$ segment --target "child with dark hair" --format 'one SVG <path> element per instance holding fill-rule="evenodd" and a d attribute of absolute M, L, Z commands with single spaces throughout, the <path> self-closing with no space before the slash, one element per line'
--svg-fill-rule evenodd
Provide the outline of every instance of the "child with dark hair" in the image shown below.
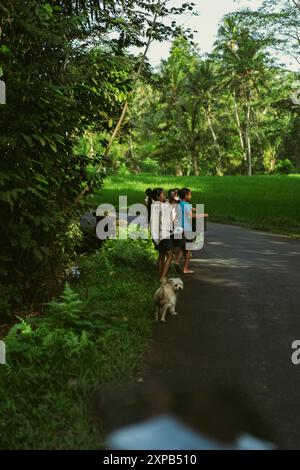
<path fill-rule="evenodd" d="M 168 200 L 170 204 L 180 203 L 179 193 L 179 189 L 175 188 L 168 191 Z"/>
<path fill-rule="evenodd" d="M 184 274 L 193 274 L 193 271 L 189 270 L 189 266 L 191 255 L 191 251 L 186 250 L 186 241 L 185 234 L 188 232 L 192 232 L 192 219 L 193 213 L 192 208 L 190 203 L 192 196 L 191 190 L 188 188 L 182 188 L 179 192 L 179 196 L 180 200 L 179 205 L 181 210 L 180 215 L 181 220 L 180 223 L 183 230 L 183 234 L 182 238 L 177 255 L 175 264 L 175 268 L 177 273 Z M 183 271 L 180 266 L 180 261 L 183 255 L 184 254 L 185 258 Z"/>
<path fill-rule="evenodd" d="M 180 201 L 179 205 L 181 209 L 181 224 L 184 232 L 180 251 L 178 252 L 175 265 L 175 268 L 178 273 L 188 274 L 192 274 L 195 272 L 191 270 L 190 271 L 189 267 L 191 256 L 191 251 L 186 249 L 186 239 L 191 242 L 194 240 L 190 236 L 195 232 L 194 228 L 194 222 L 203 215 L 197 215 L 191 204 L 192 196 L 192 191 L 188 188 L 184 188 L 179 191 Z M 184 253 L 185 257 L 183 272 L 180 267 L 180 260 Z M 208 216 L 207 214 L 204 214 L 204 218 Z"/>
<path fill-rule="evenodd" d="M 144 202 L 147 208 L 148 214 L 148 224 L 150 224 L 151 214 L 151 206 L 153 201 L 152 200 L 152 190 L 153 189 L 149 188 L 146 190 L 146 194 Z"/>
<path fill-rule="evenodd" d="M 172 235 L 172 239 L 174 251 L 174 254 L 180 250 L 182 243 L 182 233 L 183 231 L 181 225 L 181 221 L 179 216 L 181 212 L 179 204 L 180 203 L 179 192 L 180 191 L 177 187 L 168 191 L 168 202 L 170 206 L 172 221 L 172 227 L 173 231 Z M 182 274 L 178 267 L 176 271 Z"/>
<path fill-rule="evenodd" d="M 152 191 L 151 197 L 152 201 L 151 208 L 151 215 L 150 226 L 152 238 L 155 245 L 155 247 L 159 254 L 157 265 L 160 279 L 163 280 L 167 276 L 173 257 L 173 246 L 172 235 L 173 229 L 172 216 L 169 204 L 166 201 L 166 197 L 163 188 L 157 188 Z"/>
<path fill-rule="evenodd" d="M 180 201 L 179 196 L 179 190 L 175 189 L 172 189 L 168 191 L 168 202 L 170 206 L 172 212 L 173 230 L 175 227 L 177 222 L 178 216 L 178 205 Z"/>
<path fill-rule="evenodd" d="M 153 199 L 152 198 L 152 189 L 150 188 L 148 188 L 145 193 L 146 194 L 145 199 L 144 201 L 146 206 L 148 206 L 149 200 Z"/>

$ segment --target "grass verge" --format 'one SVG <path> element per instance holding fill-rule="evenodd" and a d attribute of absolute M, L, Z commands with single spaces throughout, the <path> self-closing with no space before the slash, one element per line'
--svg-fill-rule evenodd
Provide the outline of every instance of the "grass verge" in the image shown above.
<path fill-rule="evenodd" d="M 101 447 L 101 440 L 89 416 L 89 397 L 94 387 L 100 383 L 127 379 L 137 371 L 151 333 L 153 310 L 152 306 L 153 284 L 155 266 L 152 243 L 147 241 L 109 241 L 99 252 L 80 258 L 79 265 L 81 274 L 78 280 L 66 285 L 62 296 L 50 303 L 44 315 L 20 320 L 10 331 L 5 339 L 7 350 L 7 365 L 0 365 L 0 392 L 1 414 L 0 423 L 1 449 L 96 449 Z"/>

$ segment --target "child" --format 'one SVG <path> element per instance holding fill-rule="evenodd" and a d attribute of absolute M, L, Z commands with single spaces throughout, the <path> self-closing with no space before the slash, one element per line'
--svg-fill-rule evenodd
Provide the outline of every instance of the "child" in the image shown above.
<path fill-rule="evenodd" d="M 146 193 L 144 203 L 146 205 L 148 213 L 148 224 L 150 224 L 151 214 L 151 206 L 153 201 L 152 200 L 152 189 L 150 188 L 149 187 L 146 191 Z"/>
<path fill-rule="evenodd" d="M 181 209 L 179 204 L 180 202 L 179 193 L 179 189 L 175 188 L 168 191 L 168 202 L 170 206 L 172 219 L 172 227 L 173 231 L 172 235 L 172 239 L 174 251 L 174 256 L 181 249 L 182 245 L 182 237 L 183 231 L 181 225 Z M 178 274 L 182 274 L 182 271 L 179 265 L 175 265 L 176 271 Z"/>
<path fill-rule="evenodd" d="M 173 257 L 173 243 L 171 237 L 173 229 L 172 219 L 170 207 L 168 203 L 166 203 L 166 197 L 163 188 L 157 188 L 152 191 L 151 200 L 152 200 L 151 209 L 151 217 L 150 226 L 152 238 L 156 249 L 159 253 L 159 256 L 157 264 L 159 276 L 160 280 L 166 279 Z"/>
<path fill-rule="evenodd" d="M 185 254 L 185 259 L 183 271 L 183 274 L 192 274 L 195 272 L 191 270 L 190 271 L 189 267 L 191 256 L 191 251 L 186 249 L 186 237 L 190 243 L 193 241 L 189 236 L 193 231 L 193 222 L 197 219 L 203 217 L 202 215 L 197 215 L 191 205 L 192 195 L 192 191 L 188 188 L 183 188 L 179 194 L 180 198 L 181 216 L 181 224 L 185 234 L 187 235 L 187 237 L 184 235 L 182 241 L 181 248 L 177 256 L 175 266 L 177 272 L 182 273 L 180 266 L 180 260 L 183 254 Z M 207 213 L 203 216 L 207 218 Z"/>
<path fill-rule="evenodd" d="M 176 225 L 176 224 L 178 217 L 178 205 L 180 201 L 179 196 L 179 190 L 177 189 L 172 189 L 168 191 L 168 203 L 170 204 L 172 213 L 173 229 Z"/>

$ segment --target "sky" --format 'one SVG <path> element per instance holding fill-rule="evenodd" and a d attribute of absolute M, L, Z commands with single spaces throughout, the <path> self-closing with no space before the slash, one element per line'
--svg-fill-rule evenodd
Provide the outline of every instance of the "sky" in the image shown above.
<path fill-rule="evenodd" d="M 170 17 L 169 22 L 175 19 L 179 24 L 197 31 L 194 39 L 201 51 L 205 53 L 211 51 L 217 34 L 219 24 L 223 16 L 227 13 L 235 11 L 243 7 L 247 7 L 254 10 L 260 6 L 263 0 L 193 0 L 200 15 L 195 17 L 189 14 L 178 16 Z M 161 59 L 166 59 L 169 54 L 171 44 L 167 42 L 160 43 L 155 41 L 151 46 L 148 54 L 148 58 L 154 67 L 159 65 Z M 290 57 L 284 57 L 280 60 L 291 68 L 295 67 Z M 180 6 L 184 0 L 170 0 L 167 6 Z"/>

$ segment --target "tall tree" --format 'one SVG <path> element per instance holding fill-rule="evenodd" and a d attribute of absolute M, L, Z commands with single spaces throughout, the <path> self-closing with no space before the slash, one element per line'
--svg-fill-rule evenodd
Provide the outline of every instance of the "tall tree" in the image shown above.
<path fill-rule="evenodd" d="M 265 49 L 266 45 L 263 39 L 258 35 L 251 32 L 235 14 L 227 16 L 220 28 L 216 45 L 216 53 L 222 61 L 223 72 L 228 78 L 227 86 L 231 89 L 234 98 L 235 106 L 235 113 L 238 131 L 246 169 L 248 175 L 252 176 L 252 161 L 251 130 L 254 102 L 258 99 L 262 87 L 265 85 L 267 77 L 267 66 L 270 61 L 269 56 Z M 241 119 L 239 112 L 239 103 L 243 114 Z"/>

